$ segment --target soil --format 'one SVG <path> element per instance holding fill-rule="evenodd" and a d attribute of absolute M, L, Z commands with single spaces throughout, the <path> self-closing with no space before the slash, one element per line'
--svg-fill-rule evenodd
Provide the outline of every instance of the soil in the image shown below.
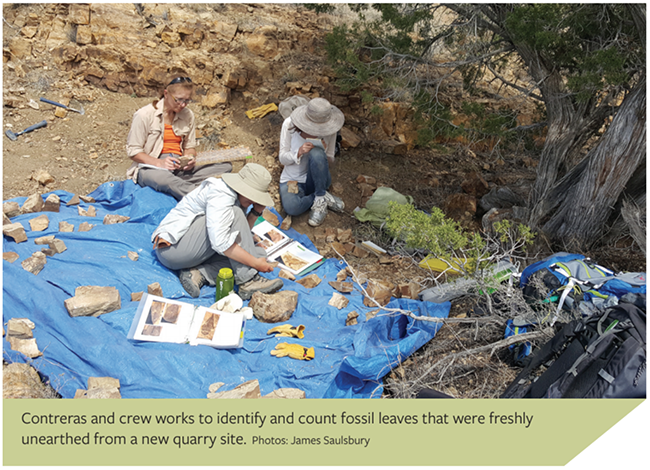
<path fill-rule="evenodd" d="M 153 99 L 90 87 L 89 100 L 82 102 L 73 100 L 69 105 L 74 108 L 83 106 L 84 115 L 69 111 L 64 118 L 54 117 L 54 106 L 39 101 L 39 96 L 61 102 L 66 96 L 60 85 L 63 76 L 43 58 L 43 67 L 33 69 L 23 79 L 5 70 L 3 89 L 33 100 L 40 109 L 3 107 L 3 129 L 16 133 L 45 119 L 47 126 L 11 140 L 3 135 L 3 200 L 60 190 L 84 195 L 108 181 L 123 180 L 131 161 L 126 155 L 125 144 L 133 113 Z M 333 192 L 343 199 L 346 208 L 343 213 L 330 212 L 323 227 L 313 228 L 307 224 L 307 214 L 293 218 L 292 227 L 310 237 L 321 251 L 325 249 L 325 227 L 352 229 L 357 240 L 369 239 L 391 250 L 385 236 L 372 227 L 358 222 L 351 213 L 358 206 L 363 207 L 364 201 L 355 180 L 360 175 L 373 176 L 380 185 L 390 187 L 403 194 L 412 196 L 417 207 L 428 210 L 433 206 L 443 207 L 447 196 L 462 192 L 460 185 L 469 173 L 477 171 L 491 184 L 505 185 L 524 196 L 535 176 L 534 155 L 493 153 L 475 154 L 455 144 L 428 149 L 415 148 L 406 155 L 385 154 L 376 143 L 366 142 L 355 148 L 342 150 L 333 171 Z M 219 144 L 232 147 L 245 146 L 253 152 L 253 162 L 267 166 L 274 178 L 273 193 L 277 195 L 277 184 L 282 169 L 277 160 L 278 142 L 282 120 L 277 112 L 253 121 L 243 112 L 264 103 L 254 103 L 241 92 L 232 91 L 230 104 L 222 110 L 206 110 L 196 102 L 190 105 L 196 116 L 201 134 L 199 151 L 214 148 Z M 444 389 L 456 397 L 491 397 L 514 376 L 513 369 L 498 356 L 475 358 L 474 372 L 466 374 Z M 395 256 L 391 264 L 380 264 L 375 256 L 364 258 L 347 257 L 346 261 L 363 277 L 389 279 L 393 282 L 415 281 L 426 287 L 432 284 L 428 276 L 407 256 Z M 645 263 L 632 250 L 630 242 L 622 242 L 617 251 L 605 250 L 611 268 L 628 270 L 645 270 Z M 436 339 L 440 344 L 448 344 L 447 351 L 472 347 L 474 326 L 443 327 Z M 431 353 L 424 348 L 387 377 L 387 384 L 396 384 L 415 374 L 402 372 L 409 367 L 414 372 Z M 480 227 L 480 214 L 461 217 L 461 223 L 472 230 Z M 52 176 L 53 181 L 44 186 L 35 179 L 37 170 L 44 170 Z M 451 316 L 465 315 L 470 304 L 455 303 Z M 305 56 L 295 55 L 288 58 L 286 66 L 303 66 Z M 388 393 L 397 396 L 413 396 L 417 389 L 399 393 L 398 387 L 391 386 Z M 263 84 L 269 89 L 284 90 L 284 82 Z M 235 162 L 233 171 L 238 171 L 243 163 Z M 314 58 L 322 63 L 323 57 Z"/>

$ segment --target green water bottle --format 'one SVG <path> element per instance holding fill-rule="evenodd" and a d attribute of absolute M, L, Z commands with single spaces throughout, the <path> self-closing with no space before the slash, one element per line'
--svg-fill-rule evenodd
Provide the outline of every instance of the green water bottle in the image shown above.
<path fill-rule="evenodd" d="M 233 274 L 232 269 L 228 268 L 221 268 L 218 274 L 216 281 L 216 296 L 215 301 L 218 301 L 229 294 L 234 291 L 234 278 Z"/>

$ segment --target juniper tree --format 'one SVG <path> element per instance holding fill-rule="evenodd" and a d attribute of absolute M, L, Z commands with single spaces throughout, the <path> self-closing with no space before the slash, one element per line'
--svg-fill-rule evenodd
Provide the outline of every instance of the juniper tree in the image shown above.
<path fill-rule="evenodd" d="M 488 74 L 508 87 L 542 103 L 545 114 L 546 138 L 537 170 L 537 177 L 529 198 L 529 224 L 572 249 L 586 248 L 597 240 L 611 222 L 625 195 L 645 205 L 645 4 L 365 4 L 352 6 L 361 16 L 354 25 L 335 28 L 327 40 L 328 54 L 344 85 L 350 88 L 371 84 L 383 85 L 387 97 L 405 97 L 413 102 L 423 118 L 424 138 L 440 132 L 452 133 L 458 130 L 451 122 L 451 109 L 445 105 L 440 92 L 454 72 L 462 72 L 464 88 L 470 90 L 478 85 L 478 79 Z M 531 79 L 527 84 L 506 79 L 503 72 L 509 67 L 524 67 Z M 504 119 L 495 126 L 502 132 L 515 130 L 506 126 L 512 119 Z M 583 159 L 581 151 L 594 138 L 599 141 Z M 443 49 L 454 53 L 454 60 L 441 61 L 440 54 Z M 366 19 L 371 8 L 379 14 L 378 19 Z"/>

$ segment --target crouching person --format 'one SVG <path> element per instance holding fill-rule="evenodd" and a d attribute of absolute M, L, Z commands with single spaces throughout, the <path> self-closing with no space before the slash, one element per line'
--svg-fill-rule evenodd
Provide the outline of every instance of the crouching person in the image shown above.
<path fill-rule="evenodd" d="M 239 294 L 242 299 L 249 299 L 254 292 L 273 293 L 283 286 L 282 279 L 265 279 L 258 272 L 271 272 L 274 268 L 267 263 L 265 251 L 254 244 L 251 228 L 265 206 L 273 206 L 273 201 L 268 192 L 271 177 L 270 172 L 260 165 L 251 163 L 243 167 L 240 173 L 224 173 L 221 179 L 210 177 L 183 198 L 169 213 L 153 233 L 152 238 L 157 257 L 162 264 L 172 270 L 179 270 L 179 278 L 183 287 L 191 297 L 198 298 L 202 285 L 214 286 L 218 271 L 225 266 L 233 270 L 235 282 L 239 285 Z M 246 210 L 252 205 L 252 209 L 247 217 Z"/>

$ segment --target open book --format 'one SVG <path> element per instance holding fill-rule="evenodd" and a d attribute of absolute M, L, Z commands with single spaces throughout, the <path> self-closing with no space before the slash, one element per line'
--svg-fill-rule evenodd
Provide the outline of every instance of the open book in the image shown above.
<path fill-rule="evenodd" d="M 242 347 L 246 320 L 243 314 L 223 312 L 145 293 L 142 298 L 128 334 L 126 338 L 143 341 L 178 343 L 188 343 L 192 345 L 205 345 L 221 349 Z"/>
<path fill-rule="evenodd" d="M 298 242 L 290 238 L 276 227 L 264 220 L 256 225 L 252 228 L 253 236 L 256 245 L 266 250 L 268 262 L 277 262 L 286 270 L 297 276 L 305 273 L 318 264 L 324 259 L 321 255 L 306 248 Z"/>

